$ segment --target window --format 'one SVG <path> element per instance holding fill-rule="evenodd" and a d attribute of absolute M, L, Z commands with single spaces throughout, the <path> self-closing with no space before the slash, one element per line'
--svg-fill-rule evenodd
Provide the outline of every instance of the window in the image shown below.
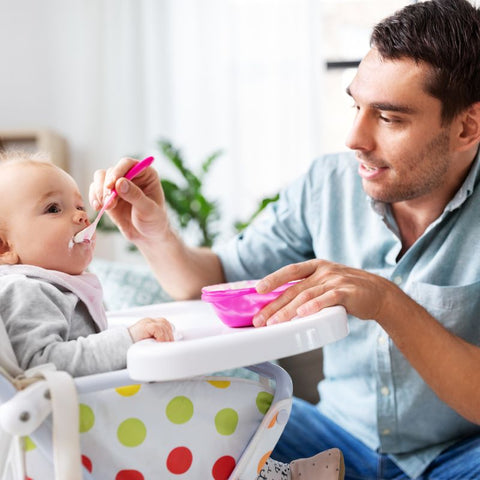
<path fill-rule="evenodd" d="M 321 7 L 323 51 L 325 65 L 324 92 L 322 100 L 322 152 L 328 152 L 345 150 L 344 142 L 349 130 L 354 113 L 351 107 L 351 99 L 346 95 L 345 90 L 355 73 L 359 61 L 365 55 L 369 48 L 369 39 L 372 28 L 377 22 L 393 13 L 404 6 L 413 2 L 402 0 L 321 0 Z"/>

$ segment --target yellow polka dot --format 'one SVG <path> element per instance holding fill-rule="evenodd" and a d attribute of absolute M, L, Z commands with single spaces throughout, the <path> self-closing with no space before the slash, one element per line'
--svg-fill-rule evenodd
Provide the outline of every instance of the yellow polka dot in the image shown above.
<path fill-rule="evenodd" d="M 121 444 L 127 447 L 135 447 L 143 443 L 146 437 L 146 433 L 147 433 L 145 425 L 142 421 L 136 418 L 129 418 L 122 422 L 119 426 L 117 430 L 117 436 Z"/>
<path fill-rule="evenodd" d="M 121 387 L 119 387 L 115 389 L 118 394 L 122 396 L 127 397 L 135 395 L 140 390 L 141 386 L 140 384 L 136 385 L 132 385 Z"/>
<path fill-rule="evenodd" d="M 212 380 L 208 380 L 208 383 L 217 388 L 222 389 L 228 388 L 231 384 L 231 382 L 229 381 Z"/>
<path fill-rule="evenodd" d="M 90 430 L 93 426 L 95 422 L 95 416 L 93 410 L 88 406 L 84 404 L 79 404 L 79 432 L 84 433 Z"/>
<path fill-rule="evenodd" d="M 24 438 L 23 436 L 23 443 L 24 451 L 26 452 L 31 451 L 37 448 L 36 445 L 33 441 L 29 436 L 25 436 Z"/>

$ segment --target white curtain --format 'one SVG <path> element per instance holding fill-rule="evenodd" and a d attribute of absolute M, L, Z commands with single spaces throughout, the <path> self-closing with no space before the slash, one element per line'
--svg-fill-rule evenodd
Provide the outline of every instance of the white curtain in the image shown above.
<path fill-rule="evenodd" d="M 220 202 L 226 234 L 234 219 L 245 218 L 255 207 L 259 198 L 276 193 L 280 188 L 307 168 L 313 157 L 321 151 L 322 66 L 319 1 L 315 0 L 42 0 L 0 0 L 0 40 L 3 58 L 9 56 L 10 78 L 0 80 L 0 88 L 8 107 L 0 112 L 0 128 L 18 128 L 38 125 L 53 128 L 67 137 L 71 150 L 71 170 L 85 194 L 94 169 L 111 165 L 122 155 L 155 153 L 157 138 L 167 138 L 181 149 L 187 162 L 195 169 L 206 156 L 218 148 L 224 151 L 208 178 L 208 193 Z M 160 174 L 171 177 L 173 173 L 163 160 L 156 162 Z"/>

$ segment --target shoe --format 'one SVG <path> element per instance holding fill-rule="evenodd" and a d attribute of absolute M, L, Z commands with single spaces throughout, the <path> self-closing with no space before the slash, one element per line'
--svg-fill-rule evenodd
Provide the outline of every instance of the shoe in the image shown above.
<path fill-rule="evenodd" d="M 344 461 L 342 452 L 337 448 L 332 448 L 309 458 L 295 460 L 290 463 L 290 471 L 292 480 L 344 480 L 345 470 Z"/>

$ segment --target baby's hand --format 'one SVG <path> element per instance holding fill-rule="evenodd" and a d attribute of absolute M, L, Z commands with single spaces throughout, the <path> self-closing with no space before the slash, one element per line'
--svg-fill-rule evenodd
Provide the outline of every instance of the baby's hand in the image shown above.
<path fill-rule="evenodd" d="M 162 342 L 169 342 L 174 340 L 173 327 L 165 318 L 143 318 L 128 328 L 130 334 L 134 343 L 144 339 L 153 338 L 157 341 Z"/>

